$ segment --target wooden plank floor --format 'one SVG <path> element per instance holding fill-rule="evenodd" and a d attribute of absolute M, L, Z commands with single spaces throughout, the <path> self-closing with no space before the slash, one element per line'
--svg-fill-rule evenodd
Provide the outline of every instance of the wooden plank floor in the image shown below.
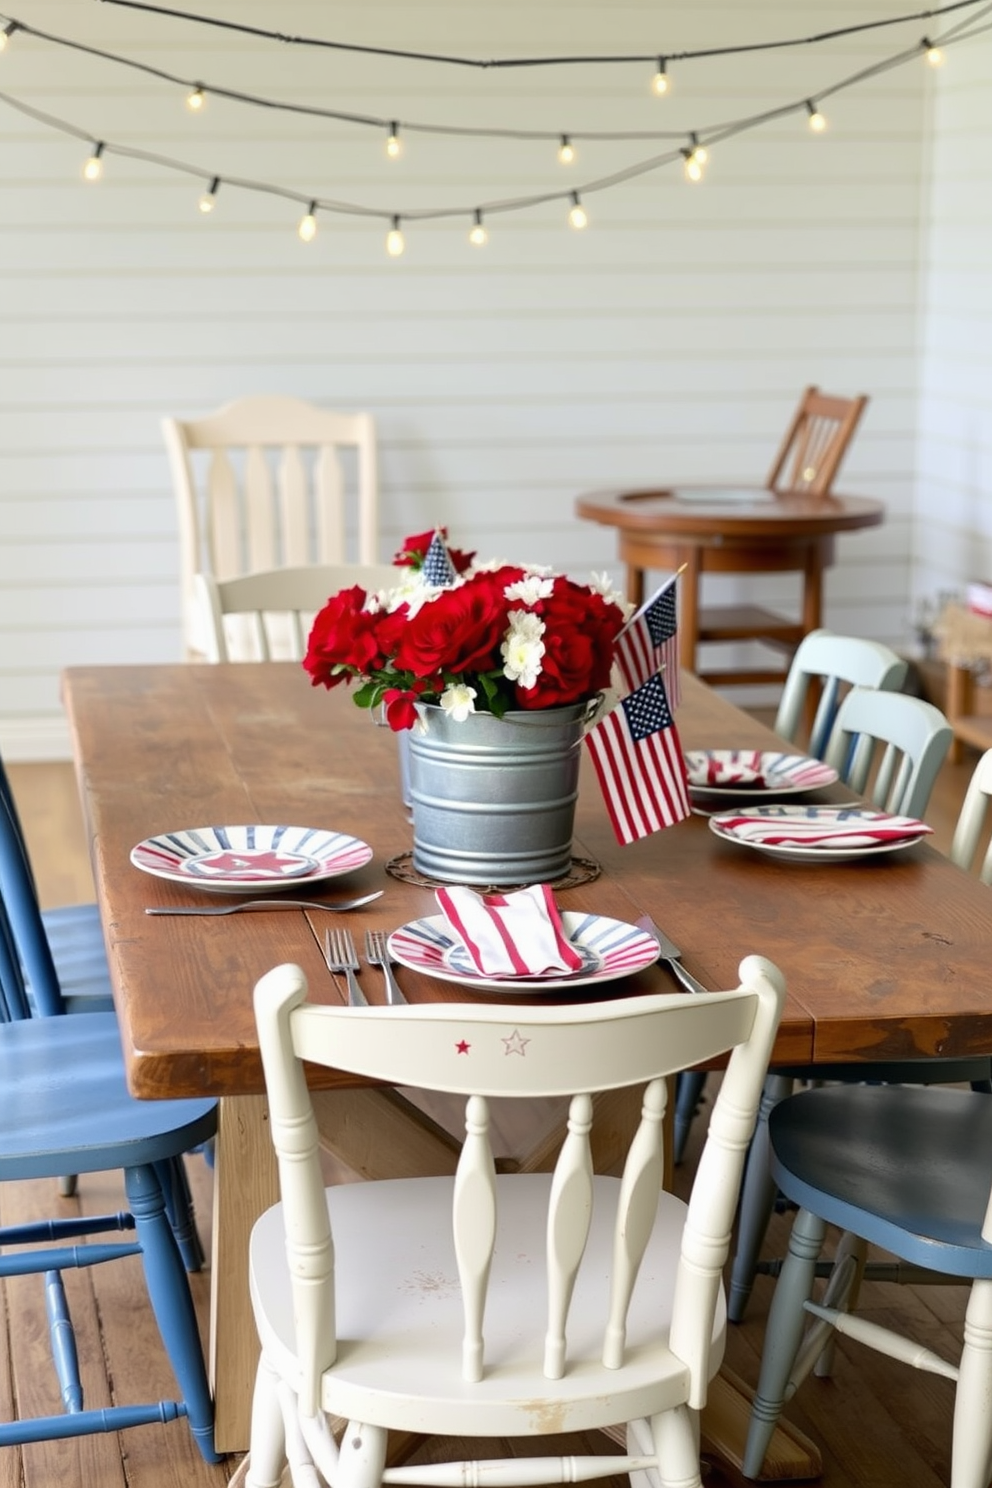
<path fill-rule="evenodd" d="M 822 1488 L 938 1488 L 949 1481 L 951 1385 L 840 1342 L 833 1379 L 808 1381 L 789 1408 L 788 1417 L 818 1443 L 823 1455 Z M 238 1465 L 236 1457 L 213 1469 L 202 1462 L 181 1422 L 75 1443 L 54 1443 L 0 1451 L 0 1488 L 171 1488 L 219 1488 Z M 168 1395 L 172 1389 L 156 1335 L 148 1321 L 137 1267 L 129 1263 L 73 1277 L 82 1359 L 92 1402 Z M 44 904 L 81 902 L 93 895 L 72 770 L 68 765 L 20 765 L 8 769 L 23 817 Z M 0 1414 L 8 1416 L 12 1397 L 37 1410 L 50 1373 L 46 1333 L 36 1308 L 37 1278 L 6 1282 L 0 1314 Z M 862 1294 L 874 1317 L 881 1323 L 912 1314 L 921 1337 L 949 1358 L 957 1357 L 966 1292 L 960 1287 L 903 1288 L 872 1282 Z M 76 1200 L 58 1199 L 54 1184 L 7 1185 L 0 1192 L 0 1218 L 5 1224 L 36 1212 L 91 1212 L 122 1204 L 120 1188 L 107 1178 L 86 1178 Z M 743 1379 L 754 1382 L 773 1282 L 759 1278 L 746 1323 L 730 1330 L 727 1362 Z M 976 754 L 968 753 L 962 766 L 944 766 L 929 815 L 939 847 L 946 848 Z M 210 1229 L 211 1178 L 201 1157 L 188 1161 L 201 1232 L 206 1242 Z M 707 1463 L 707 1488 L 739 1488 L 743 1480 L 715 1461 Z M 696 1121 L 678 1186 L 688 1184 L 705 1122 Z M 206 1328 L 208 1281 L 206 1274 L 192 1279 L 202 1327 Z M 782 1216 L 775 1221 L 771 1248 L 781 1255 L 789 1222 Z"/>

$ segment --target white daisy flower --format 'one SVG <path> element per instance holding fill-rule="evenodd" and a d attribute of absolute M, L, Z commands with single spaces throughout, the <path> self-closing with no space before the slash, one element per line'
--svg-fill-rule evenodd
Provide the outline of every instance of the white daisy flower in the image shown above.
<path fill-rule="evenodd" d="M 553 591 L 554 579 L 534 573 L 523 579 L 510 584 L 504 590 L 505 598 L 511 601 L 519 601 L 526 605 L 532 605 L 542 599 L 550 597 Z"/>
<path fill-rule="evenodd" d="M 445 689 L 440 698 L 440 706 L 455 722 L 464 722 L 470 714 L 475 712 L 474 701 L 477 695 L 476 689 L 463 684 L 449 684 Z"/>

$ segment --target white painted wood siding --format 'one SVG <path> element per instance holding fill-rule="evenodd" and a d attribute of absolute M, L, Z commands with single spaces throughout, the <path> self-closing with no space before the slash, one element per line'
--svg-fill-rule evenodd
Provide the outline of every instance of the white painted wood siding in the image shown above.
<path fill-rule="evenodd" d="M 575 494 L 590 489 L 693 479 L 762 479 L 803 385 L 872 397 L 840 479 L 842 488 L 886 500 L 886 526 L 843 541 L 827 587 L 827 623 L 894 642 L 906 637 L 914 543 L 912 525 L 922 358 L 919 319 L 923 217 L 941 257 L 942 317 L 928 321 L 927 357 L 945 362 L 920 451 L 937 506 L 946 501 L 937 444 L 967 466 L 969 429 L 957 421 L 953 389 L 984 369 L 988 427 L 988 350 L 968 377 L 947 338 L 970 331 L 964 269 L 988 317 L 988 203 L 974 201 L 992 130 L 980 101 L 978 44 L 955 51 L 938 83 L 915 61 L 830 100 L 828 133 L 813 138 L 798 114 L 724 144 L 695 188 L 672 166 L 587 198 L 589 230 L 570 232 L 560 202 L 490 221 L 487 248 L 468 246 L 469 217 L 406 227 L 406 256 L 386 258 L 383 224 L 322 214 L 313 245 L 295 237 L 299 206 L 222 185 L 213 215 L 199 214 L 199 183 L 153 165 L 110 157 L 98 186 L 80 179 L 88 145 L 0 105 L 0 744 L 11 759 L 65 752 L 57 679 L 66 664 L 172 660 L 180 656 L 176 527 L 159 417 L 197 414 L 241 394 L 279 392 L 375 413 L 380 435 L 384 558 L 406 532 L 446 521 L 458 545 L 586 572 L 615 564 L 613 534 L 573 518 Z M 297 50 L 79 0 L 21 0 L 12 13 L 31 23 L 205 82 L 391 117 L 565 128 L 693 129 L 805 97 L 917 38 L 906 26 L 790 52 L 672 66 L 673 95 L 651 98 L 648 69 L 539 69 L 496 75 Z M 0 91 L 101 137 L 227 173 L 392 210 L 514 196 L 590 180 L 654 153 L 649 144 L 585 144 L 567 173 L 551 145 L 406 136 L 402 162 L 386 162 L 381 135 L 211 100 L 199 117 L 184 110 L 181 90 L 20 35 L 0 57 Z M 449 3 L 188 0 L 194 11 L 292 32 L 477 55 L 675 50 L 821 31 L 824 9 L 810 0 L 609 5 L 548 0 Z M 980 133 L 971 178 L 952 155 L 959 105 Z M 938 85 L 933 174 L 923 195 L 929 90 Z M 829 7 L 832 26 L 866 19 L 865 4 L 844 0 Z M 964 265 L 953 225 L 967 212 L 976 238 Z M 876 0 L 870 15 L 900 14 L 894 0 Z M 973 96 L 956 103 L 959 67 Z M 791 598 L 787 579 L 768 593 Z"/>
<path fill-rule="evenodd" d="M 948 53 L 948 65 L 936 76 L 926 164 L 926 213 L 923 255 L 923 312 L 921 318 L 921 402 L 917 449 L 918 495 L 914 528 L 914 593 L 918 601 L 932 601 L 942 593 L 962 593 L 968 579 L 992 580 L 992 149 L 992 32 Z"/>

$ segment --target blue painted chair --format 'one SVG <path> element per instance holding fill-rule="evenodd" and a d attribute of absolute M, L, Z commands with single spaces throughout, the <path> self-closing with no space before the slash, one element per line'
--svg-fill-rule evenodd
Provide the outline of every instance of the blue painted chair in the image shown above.
<path fill-rule="evenodd" d="M 212 1405 L 186 1271 L 203 1262 L 182 1171 L 183 1152 L 211 1139 L 217 1127 L 215 1101 L 137 1101 L 127 1092 L 119 1030 L 113 1011 L 65 1017 L 50 947 L 42 928 L 26 858 L 16 848 L 16 829 L 5 800 L 0 803 L 0 993 L 9 1017 L 0 1026 L 0 1182 L 122 1169 L 130 1212 L 97 1217 L 56 1218 L 35 1224 L 0 1228 L 0 1276 L 42 1275 L 53 1357 L 66 1414 L 0 1423 L 0 1446 L 89 1434 L 185 1417 L 204 1459 L 214 1462 Z M 140 1255 L 150 1300 L 179 1388 L 179 1399 L 93 1410 L 84 1409 L 76 1349 L 62 1276 L 63 1270 Z M 76 1238 L 133 1230 L 134 1240 L 74 1245 Z M 38 1005 L 49 1007 L 55 1016 L 31 1016 L 25 977 L 38 995 Z M 24 1253 L 14 1247 L 42 1245 Z"/>
<path fill-rule="evenodd" d="M 843 696 L 853 686 L 889 692 L 902 689 L 908 664 L 886 645 L 867 639 L 840 635 L 823 628 L 809 633 L 799 645 L 788 672 L 773 728 L 778 737 L 801 746 L 812 757 L 823 759 Z M 706 1081 L 704 1072 L 687 1072 L 678 1078 L 674 1123 L 674 1160 L 681 1163 L 689 1132 Z M 807 739 L 803 740 L 805 717 L 815 688 L 820 691 Z"/>
<path fill-rule="evenodd" d="M 942 1088 L 832 1086 L 800 1093 L 783 1101 L 770 1113 L 769 1132 L 773 1175 L 782 1191 L 800 1206 L 771 1309 L 743 1464 L 746 1477 L 760 1477 L 763 1459 L 783 1405 L 814 1366 L 837 1330 L 895 1359 L 955 1381 L 951 1482 L 954 1488 L 987 1488 L 992 1468 L 992 1272 L 992 1100 L 988 1095 Z M 893 1280 L 933 1279 L 934 1273 L 971 1283 L 959 1360 L 948 1361 L 896 1330 L 853 1313 L 867 1244 L 878 1245 L 895 1257 Z M 822 1303 L 810 1301 L 827 1224 L 844 1230 Z M 814 1317 L 805 1340 L 801 1337 L 809 1313 Z"/>
<path fill-rule="evenodd" d="M 742 1319 L 757 1272 L 775 1269 L 775 1263 L 759 1262 L 759 1255 L 778 1191 L 770 1163 L 770 1114 L 777 1103 L 791 1094 L 796 1080 L 825 1080 L 842 1082 L 849 1091 L 856 1082 L 884 1082 L 888 1085 L 970 1083 L 975 1092 L 992 1093 L 990 1060 L 986 1057 L 952 1059 L 935 1057 L 863 1063 L 857 1065 L 776 1067 L 768 1076 L 743 1183 L 737 1241 L 728 1296 L 728 1314 L 733 1322 Z M 886 700 L 900 713 L 918 711 L 920 739 L 925 737 L 933 754 L 927 766 L 907 779 L 904 795 L 896 798 L 895 808 L 919 817 L 925 808 L 936 773 L 950 743 L 950 729 L 936 708 L 904 695 L 892 695 Z M 959 818 L 949 856 L 966 871 L 972 866 L 992 786 L 992 751 L 987 752 L 977 764 Z M 865 726 L 867 718 L 861 701 L 853 693 L 842 709 L 837 724 L 844 734 L 839 748 L 849 748 L 852 733 L 849 725 Z M 992 883 L 992 858 L 986 857 L 980 870 L 983 881 Z M 894 777 L 901 773 L 901 766 L 895 766 Z M 879 694 L 865 694 L 879 700 Z"/>
<path fill-rule="evenodd" d="M 111 983 L 98 907 L 93 903 L 41 910 L 26 841 L 6 772 L 0 759 L 0 880 L 4 885 L 5 907 L 17 952 L 19 976 L 0 979 L 0 1022 L 31 1016 L 49 1016 L 114 1010 Z M 192 1198 L 181 1159 L 162 1175 L 170 1215 L 189 1271 L 202 1268 L 204 1257 L 194 1222 Z M 74 1194 L 76 1174 L 64 1174 L 60 1181 L 60 1191 L 65 1198 Z M 212 1141 L 203 1149 L 208 1161 L 212 1161 Z"/>
<path fill-rule="evenodd" d="M 89 903 L 39 910 L 36 890 L 25 838 L 7 775 L 0 759 L 0 800 L 6 808 L 9 820 L 0 831 L 0 854 L 20 855 L 29 883 L 34 903 L 19 914 L 16 905 L 8 909 L 19 942 L 30 939 L 39 913 L 54 965 L 59 996 L 52 1003 L 46 981 L 37 992 L 29 979 L 26 989 L 29 1007 L 47 1016 L 62 1012 L 111 1011 L 113 1004 L 104 940 L 97 904 Z M 0 998 L 0 1019 L 27 1015 L 22 1011 L 12 1012 Z"/>

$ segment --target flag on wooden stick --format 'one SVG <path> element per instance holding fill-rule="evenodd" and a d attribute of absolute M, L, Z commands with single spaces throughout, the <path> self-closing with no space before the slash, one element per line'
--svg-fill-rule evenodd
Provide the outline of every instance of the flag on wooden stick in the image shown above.
<path fill-rule="evenodd" d="M 628 691 L 632 691 L 647 681 L 659 671 L 663 672 L 668 701 L 673 711 L 681 701 L 679 681 L 677 573 L 670 576 L 651 597 L 631 618 L 615 641 L 615 659 L 624 684 Z"/>
<path fill-rule="evenodd" d="M 584 737 L 591 754 L 607 809 L 618 841 L 625 845 L 690 816 L 687 778 L 681 745 L 660 673 L 632 691 Z"/>

